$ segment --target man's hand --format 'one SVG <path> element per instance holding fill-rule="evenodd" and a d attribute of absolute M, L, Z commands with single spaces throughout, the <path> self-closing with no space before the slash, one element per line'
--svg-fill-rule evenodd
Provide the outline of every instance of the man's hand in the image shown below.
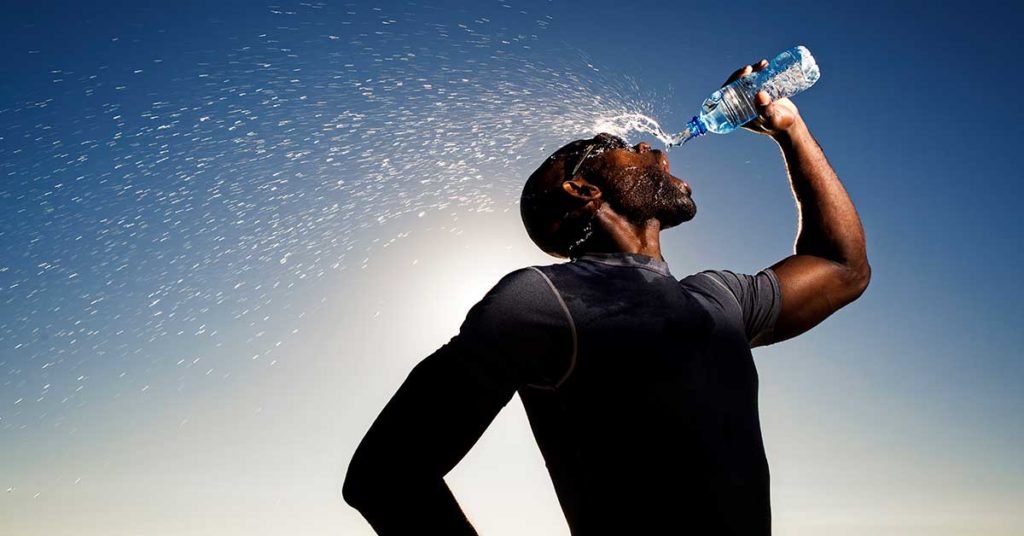
<path fill-rule="evenodd" d="M 773 102 L 766 92 L 762 91 L 755 96 L 755 105 L 759 115 L 753 120 L 745 124 L 742 128 L 761 134 L 769 135 L 774 138 L 787 133 L 793 128 L 801 124 L 802 120 L 796 106 L 786 97 Z M 758 63 L 746 66 L 733 73 L 723 85 L 723 87 L 742 77 L 764 69 L 769 64 L 765 58 Z"/>

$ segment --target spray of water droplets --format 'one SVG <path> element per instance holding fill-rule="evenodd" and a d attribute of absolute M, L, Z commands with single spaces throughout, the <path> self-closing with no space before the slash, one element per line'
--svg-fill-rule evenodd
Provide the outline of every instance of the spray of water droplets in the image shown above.
<path fill-rule="evenodd" d="M 49 88 L 0 107 L 0 197 L 4 204 L 0 269 L 0 428 L 12 428 L 34 419 L 62 420 L 63 410 L 109 394 L 90 393 L 89 382 L 98 377 L 120 381 L 118 393 L 147 393 L 152 385 L 181 386 L 199 378 L 226 377 L 243 366 L 275 364 L 282 341 L 299 332 L 308 312 L 301 297 L 315 294 L 317 282 L 365 267 L 376 248 L 415 233 L 416 218 L 428 214 L 507 209 L 516 203 L 522 182 L 547 154 L 568 141 L 606 131 L 625 136 L 636 129 L 667 140 L 633 81 L 606 76 L 576 55 L 555 66 L 534 60 L 551 17 L 520 10 L 502 21 L 426 10 L 389 13 L 379 8 L 331 8 L 321 3 L 290 11 L 271 9 L 263 15 L 262 32 L 228 36 L 225 49 L 207 50 L 180 45 L 173 54 L 148 53 L 146 41 L 129 43 L 110 35 L 108 60 L 88 67 L 48 69 Z"/>

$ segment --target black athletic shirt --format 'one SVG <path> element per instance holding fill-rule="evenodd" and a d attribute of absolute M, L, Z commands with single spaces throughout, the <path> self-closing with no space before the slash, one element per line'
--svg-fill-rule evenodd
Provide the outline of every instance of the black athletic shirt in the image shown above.
<path fill-rule="evenodd" d="M 350 466 L 345 492 L 377 486 L 377 499 L 355 504 L 382 535 L 400 519 L 425 530 L 451 522 L 462 514 L 441 478 L 456 464 L 515 392 L 519 392 L 572 534 L 770 535 L 769 473 L 760 432 L 757 399 L 758 380 L 750 349 L 770 342 L 780 307 L 779 282 L 770 268 L 749 276 L 725 270 L 708 270 L 677 280 L 663 261 L 637 254 L 590 254 L 571 262 L 520 269 L 508 274 L 470 311 L 457 336 L 417 366 L 367 434 Z"/>

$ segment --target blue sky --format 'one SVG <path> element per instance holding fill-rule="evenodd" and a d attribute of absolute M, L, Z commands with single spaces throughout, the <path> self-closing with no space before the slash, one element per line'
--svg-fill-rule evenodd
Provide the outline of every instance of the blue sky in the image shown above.
<path fill-rule="evenodd" d="M 772 471 L 774 522 L 778 534 L 1019 534 L 1024 525 L 1018 506 L 1024 498 L 1021 281 L 1020 170 L 1015 159 L 1022 138 L 1017 4 L 998 2 L 757 3 L 625 5 L 620 2 L 507 2 L 357 3 L 15 3 L 4 14 L 0 108 L 0 490 L 0 531 L 21 534 L 371 533 L 338 494 L 344 467 L 363 432 L 412 365 L 452 336 L 466 311 L 502 274 L 525 265 L 553 262 L 534 249 L 520 226 L 516 197 L 522 181 L 544 156 L 615 110 L 641 110 L 674 129 L 735 69 L 801 43 L 815 53 L 823 77 L 794 101 L 854 200 L 865 227 L 874 280 L 864 296 L 800 338 L 754 351 L 761 377 L 762 422 Z M 670 153 L 674 173 L 692 184 L 699 215 L 663 237 L 664 254 L 677 278 L 707 267 L 753 272 L 791 254 L 797 215 L 778 150 L 768 138 L 739 132 L 702 138 Z M 485 534 L 567 534 L 519 403 L 514 400 L 448 481 L 475 523 Z"/>

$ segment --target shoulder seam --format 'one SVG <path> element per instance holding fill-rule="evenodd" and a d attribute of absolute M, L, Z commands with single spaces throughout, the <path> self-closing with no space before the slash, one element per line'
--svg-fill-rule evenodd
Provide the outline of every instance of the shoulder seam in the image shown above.
<path fill-rule="evenodd" d="M 555 286 L 548 276 L 538 268 L 534 266 L 528 267 L 533 270 L 541 276 L 553 293 L 566 316 L 568 321 L 572 340 L 572 350 L 570 358 L 570 364 L 565 374 L 552 386 L 547 386 L 532 384 L 529 386 L 545 389 L 553 390 L 559 387 L 567 380 L 574 370 L 577 362 L 578 344 L 577 332 L 574 320 L 568 307 Z"/>
<path fill-rule="evenodd" d="M 727 291 L 728 294 L 732 297 L 734 301 L 740 308 L 742 311 L 742 305 L 736 296 L 730 288 L 724 283 L 717 278 L 706 272 L 700 272 L 699 275 L 702 275 L 710 279 Z"/>

